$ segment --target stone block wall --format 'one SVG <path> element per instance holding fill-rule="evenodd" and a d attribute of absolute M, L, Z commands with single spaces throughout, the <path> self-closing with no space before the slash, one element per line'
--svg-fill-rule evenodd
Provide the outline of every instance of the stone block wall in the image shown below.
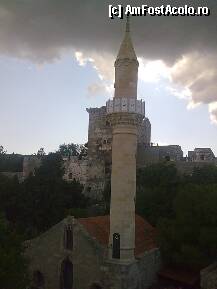
<path fill-rule="evenodd" d="M 106 183 L 110 181 L 111 173 L 111 167 L 112 159 L 111 161 L 112 143 L 112 129 L 107 117 L 106 107 L 104 106 L 100 108 L 90 108 L 86 110 L 89 114 L 88 144 L 88 179 L 85 188 L 85 192 L 88 196 L 93 197 L 99 199 L 102 197 L 102 193 L 105 187 Z M 145 118 L 139 126 L 138 129 L 138 144 L 142 146 L 150 145 L 151 131 L 151 125 L 149 119 Z"/>
<path fill-rule="evenodd" d="M 77 157 L 70 157 L 65 159 L 64 160 L 64 165 L 65 173 L 63 177 L 63 179 L 69 182 L 74 180 L 78 181 L 82 184 L 85 185 L 87 181 L 88 177 L 88 160 L 85 158 L 80 159 Z"/>
<path fill-rule="evenodd" d="M 42 275 L 44 279 L 44 285 L 43 289 L 60 289 L 61 267 L 64 260 L 69 260 L 73 266 L 73 288 L 80 289 L 89 289 L 91 284 L 98 282 L 101 278 L 101 271 L 100 269 L 104 258 L 105 248 L 101 247 L 95 240 L 91 238 L 81 225 L 74 219 L 72 226 L 73 228 L 73 250 L 66 250 L 64 246 L 64 232 L 65 226 L 71 222 L 65 219 L 40 236 L 34 239 L 25 242 L 26 248 L 25 253 L 30 262 L 29 270 L 31 279 L 35 272 L 39 271 Z"/>
<path fill-rule="evenodd" d="M 31 174 L 33 175 L 35 174 L 35 170 L 40 167 L 41 163 L 41 159 L 37 156 L 25 156 L 23 162 L 23 176 L 24 180 L 26 178 Z"/>
<path fill-rule="evenodd" d="M 118 261 L 106 261 L 102 267 L 102 279 L 101 283 L 103 284 L 103 289 L 147 289 L 157 281 L 157 273 L 161 267 L 161 263 L 160 252 L 158 248 L 154 249 L 155 250 L 148 251 L 142 256 L 138 258 L 133 262 L 129 263 L 118 263 Z"/>
<path fill-rule="evenodd" d="M 212 264 L 204 269 L 200 272 L 201 285 L 201 289 L 216 289 L 217 287 L 217 262 L 213 264 Z"/>

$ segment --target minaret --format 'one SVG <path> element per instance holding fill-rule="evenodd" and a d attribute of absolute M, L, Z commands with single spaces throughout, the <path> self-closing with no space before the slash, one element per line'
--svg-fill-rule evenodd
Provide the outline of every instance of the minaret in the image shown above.
<path fill-rule="evenodd" d="M 137 100 L 138 62 L 133 46 L 130 34 L 130 25 L 128 16 L 127 21 L 125 35 L 115 62 L 115 91 L 113 100 L 107 101 L 107 117 L 111 124 L 112 128 L 112 164 L 111 187 L 110 222 L 109 258 L 114 262 L 130 263 L 134 261 L 135 235 L 135 209 L 136 187 L 136 164 L 137 142 L 137 127 L 142 121 L 144 117 L 145 106 L 143 100 Z"/>

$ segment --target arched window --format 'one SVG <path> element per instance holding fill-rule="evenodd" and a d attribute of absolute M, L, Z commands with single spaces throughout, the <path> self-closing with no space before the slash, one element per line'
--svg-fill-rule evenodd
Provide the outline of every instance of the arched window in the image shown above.
<path fill-rule="evenodd" d="M 33 274 L 33 286 L 31 287 L 39 289 L 43 289 L 44 287 L 45 282 L 43 274 L 39 271 L 34 271 Z"/>
<path fill-rule="evenodd" d="M 67 259 L 63 261 L 61 266 L 60 283 L 60 289 L 73 289 L 73 265 L 68 258 Z"/>
<path fill-rule="evenodd" d="M 64 248 L 68 250 L 73 250 L 73 229 L 72 225 L 67 225 L 65 226 L 64 237 Z"/>
<path fill-rule="evenodd" d="M 113 248 L 112 253 L 112 258 L 119 259 L 120 259 L 120 234 L 118 233 L 114 233 L 113 236 L 113 245 L 112 250 Z"/>

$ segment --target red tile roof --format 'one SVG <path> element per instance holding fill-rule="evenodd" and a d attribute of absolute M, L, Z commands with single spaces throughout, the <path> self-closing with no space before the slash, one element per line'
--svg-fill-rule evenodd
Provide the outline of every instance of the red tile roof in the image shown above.
<path fill-rule="evenodd" d="M 178 268 L 172 268 L 168 267 L 162 269 L 158 272 L 158 276 L 162 278 L 164 278 L 178 282 L 182 283 L 183 284 L 192 286 L 196 284 L 200 277 L 200 275 L 199 271 L 187 270 L 188 269 Z"/>
<path fill-rule="evenodd" d="M 135 256 L 140 256 L 146 251 L 153 250 L 151 249 L 157 248 L 156 239 L 156 232 L 155 228 L 151 226 L 148 222 L 141 217 L 136 214 L 135 223 Z M 83 218 L 78 219 L 78 222 L 83 225 L 89 234 L 94 238 L 101 244 L 107 246 L 109 242 L 109 238 L 110 220 L 109 215 L 105 216 L 99 216 L 95 217 Z"/>

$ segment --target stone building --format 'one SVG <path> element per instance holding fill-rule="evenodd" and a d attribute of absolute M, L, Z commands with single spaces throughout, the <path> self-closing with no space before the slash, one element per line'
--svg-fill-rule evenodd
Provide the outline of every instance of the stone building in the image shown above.
<path fill-rule="evenodd" d="M 189 151 L 188 154 L 188 161 L 197 162 L 215 162 L 216 160 L 215 156 L 213 152 L 210 148 L 195 148 L 194 151 Z"/>
<path fill-rule="evenodd" d="M 174 145 L 162 146 L 154 145 L 156 146 L 151 145 L 146 147 L 140 146 L 138 147 L 137 166 L 138 167 L 140 168 L 149 165 L 164 161 L 169 161 L 176 162 L 183 161 L 183 152 L 180 146 L 178 145 Z"/>
<path fill-rule="evenodd" d="M 74 288 L 79 289 L 104 288 L 104 280 L 107 273 L 106 261 L 107 261 L 109 238 L 109 216 L 76 219 L 69 217 L 65 219 L 47 231 L 36 238 L 25 242 L 26 250 L 26 255 L 30 261 L 30 266 L 29 270 L 32 283 L 32 288 L 43 289 L 61 289 L 65 288 L 69 289 Z M 156 243 L 156 232 L 154 228 L 139 216 L 136 215 L 135 268 L 139 267 L 140 271 L 133 269 L 142 276 L 145 286 L 151 285 L 155 276 L 155 272 L 159 269 L 160 259 L 160 255 Z M 94 286 L 98 283 L 98 287 Z"/>

